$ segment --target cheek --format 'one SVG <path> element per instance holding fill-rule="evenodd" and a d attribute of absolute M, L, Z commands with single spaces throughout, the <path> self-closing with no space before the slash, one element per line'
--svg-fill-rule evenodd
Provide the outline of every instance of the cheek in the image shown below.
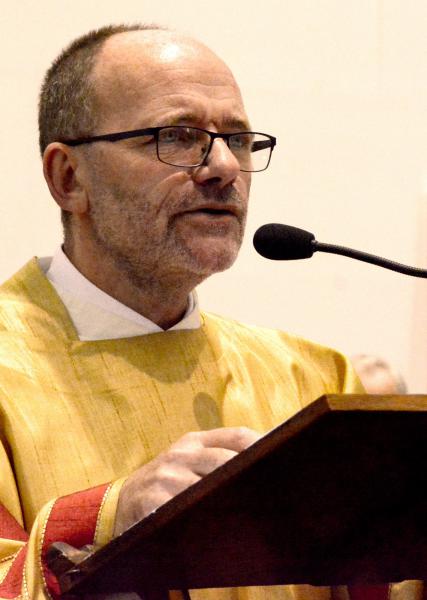
<path fill-rule="evenodd" d="M 131 151 L 127 149 L 117 159 L 112 167 L 111 175 L 117 181 L 125 182 L 129 185 L 135 188 L 143 189 L 147 195 L 152 195 L 160 199 L 163 196 L 170 194 L 171 190 L 179 188 L 184 182 L 188 181 L 188 174 L 179 170 L 175 167 L 164 164 L 154 157 L 144 157 L 139 153 L 135 151 Z"/>
<path fill-rule="evenodd" d="M 190 193 L 188 186 L 190 179 L 189 174 L 177 171 L 171 173 L 169 167 L 166 166 L 166 172 L 162 169 L 158 170 L 154 173 L 147 174 L 145 170 L 141 176 L 141 192 L 148 206 L 151 206 L 156 211 L 166 214 L 174 214 L 180 206 L 187 196 L 186 192 Z"/>

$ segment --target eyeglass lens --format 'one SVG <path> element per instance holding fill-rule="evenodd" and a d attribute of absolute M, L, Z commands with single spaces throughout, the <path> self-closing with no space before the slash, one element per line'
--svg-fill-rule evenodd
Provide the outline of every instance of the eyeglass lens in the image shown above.
<path fill-rule="evenodd" d="M 159 131 L 158 140 L 158 151 L 159 159 L 166 163 L 178 166 L 196 166 L 202 164 L 211 144 L 210 134 L 200 129 L 179 126 L 181 127 L 165 127 Z M 237 133 L 229 137 L 228 144 L 231 151 L 238 160 L 242 171 L 259 171 L 267 168 L 271 153 L 271 140 L 266 135 L 255 133 Z"/>

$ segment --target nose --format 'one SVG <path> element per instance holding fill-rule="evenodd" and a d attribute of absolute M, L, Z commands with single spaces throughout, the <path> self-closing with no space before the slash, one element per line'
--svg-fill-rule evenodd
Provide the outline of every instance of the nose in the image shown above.
<path fill-rule="evenodd" d="M 211 183 L 215 183 L 221 187 L 225 187 L 234 181 L 240 171 L 240 164 L 223 139 L 217 138 L 213 142 L 210 152 L 204 164 L 194 169 L 193 178 L 196 183 L 203 185 Z"/>

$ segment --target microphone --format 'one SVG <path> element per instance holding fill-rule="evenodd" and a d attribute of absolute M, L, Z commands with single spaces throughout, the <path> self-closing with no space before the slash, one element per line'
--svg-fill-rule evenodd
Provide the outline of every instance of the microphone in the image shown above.
<path fill-rule="evenodd" d="M 264 257 L 273 260 L 289 260 L 309 258 L 317 251 L 342 255 L 415 277 L 427 278 L 427 270 L 405 265 L 364 252 L 341 246 L 322 243 L 316 241 L 314 234 L 296 227 L 282 224 L 271 223 L 261 226 L 256 232 L 253 239 L 253 243 L 257 252 Z"/>

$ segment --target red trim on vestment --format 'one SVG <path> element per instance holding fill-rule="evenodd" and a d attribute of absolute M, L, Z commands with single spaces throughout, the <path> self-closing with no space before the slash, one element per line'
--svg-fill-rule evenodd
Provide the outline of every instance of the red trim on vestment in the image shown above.
<path fill-rule="evenodd" d="M 11 599 L 20 597 L 22 590 L 22 584 L 23 574 L 27 550 L 27 546 L 25 546 L 18 552 L 5 578 L 0 585 L 0 597 L 6 599 Z"/>
<path fill-rule="evenodd" d="M 348 586 L 348 589 L 350 600 L 389 600 L 390 588 L 390 584 L 385 584 L 383 585 L 377 585 L 355 586 Z"/>
<path fill-rule="evenodd" d="M 27 533 L 20 525 L 4 506 L 0 504 L 0 537 L 14 540 L 23 541 L 27 541 L 29 537 Z"/>
<path fill-rule="evenodd" d="M 55 502 L 48 518 L 43 539 L 41 556 L 45 581 L 52 596 L 58 599 L 60 591 L 57 579 L 45 564 L 45 556 L 51 544 L 59 541 L 67 543 L 76 548 L 93 543 L 100 509 L 109 484 L 105 484 L 100 486 L 59 498 Z"/>

